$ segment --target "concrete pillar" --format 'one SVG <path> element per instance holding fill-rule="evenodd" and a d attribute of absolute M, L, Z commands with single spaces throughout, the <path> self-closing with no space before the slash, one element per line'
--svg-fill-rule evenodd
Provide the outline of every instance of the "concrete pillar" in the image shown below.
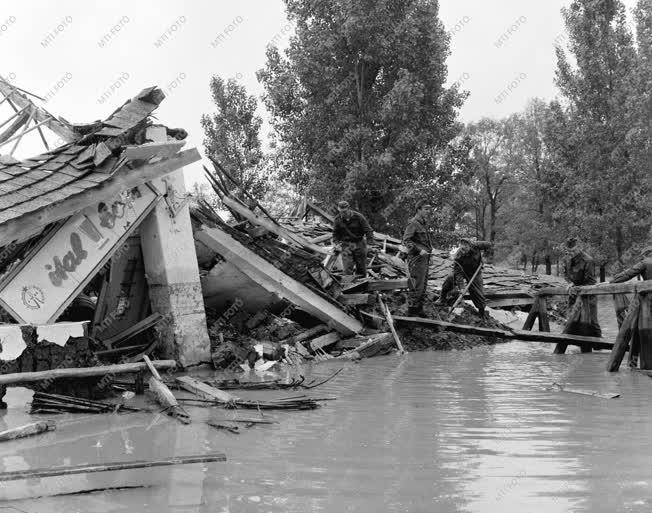
<path fill-rule="evenodd" d="M 188 205 L 184 206 L 172 217 L 164 198 L 141 224 L 141 242 L 146 276 L 148 283 L 152 310 L 166 316 L 166 321 L 162 321 L 162 347 L 166 358 L 173 358 L 183 366 L 210 361 L 210 343 L 207 330 L 205 312 L 196 254 Z M 153 183 L 164 195 L 167 189 L 174 191 L 174 197 L 169 197 L 170 202 L 179 206 L 182 202 L 186 193 L 183 169 Z"/>

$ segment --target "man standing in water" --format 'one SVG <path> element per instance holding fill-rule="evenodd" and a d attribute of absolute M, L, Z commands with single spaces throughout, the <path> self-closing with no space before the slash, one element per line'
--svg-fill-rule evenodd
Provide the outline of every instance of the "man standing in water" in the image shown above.
<path fill-rule="evenodd" d="M 490 250 L 492 246 L 491 242 L 481 241 L 475 241 L 465 238 L 460 238 L 460 246 L 454 258 L 452 273 L 446 279 L 442 287 L 442 292 L 437 304 L 446 304 L 449 296 L 458 296 L 471 280 L 473 280 L 468 289 L 472 302 L 477 309 L 480 317 L 485 317 L 486 299 L 484 293 L 482 272 L 481 267 L 483 263 L 482 258 L 482 251 Z"/>
<path fill-rule="evenodd" d="M 334 220 L 333 227 L 333 234 L 332 238 L 335 251 L 341 251 L 342 257 L 343 270 L 344 274 L 349 276 L 355 273 L 356 277 L 366 278 L 367 272 L 367 244 L 365 241 L 365 236 L 369 244 L 372 244 L 374 240 L 373 230 L 365 217 L 360 213 L 351 209 L 347 201 L 340 201 L 338 204 L 338 213 Z"/>
<path fill-rule="evenodd" d="M 408 264 L 409 274 L 408 285 L 409 289 L 408 296 L 408 316 L 424 317 L 423 304 L 425 300 L 430 256 L 432 249 L 431 239 L 428 230 L 428 222 L 432 212 L 432 207 L 427 201 L 423 200 L 417 203 L 415 216 L 410 221 L 405 230 L 402 243 L 408 249 Z"/>
<path fill-rule="evenodd" d="M 574 286 L 596 285 L 594 260 L 589 254 L 581 249 L 580 243 L 576 237 L 569 237 L 565 242 L 566 255 L 563 261 L 564 277 Z M 582 307 L 577 314 L 572 318 L 564 332 L 570 334 L 597 337 L 601 337 L 601 329 L 598 320 L 597 296 L 591 295 L 584 298 Z M 569 287 L 569 307 L 572 307 L 577 299 L 577 294 L 572 291 L 572 287 Z M 567 345 L 560 343 L 555 347 L 555 354 L 564 353 Z M 591 346 L 581 346 L 581 352 L 592 352 Z"/>

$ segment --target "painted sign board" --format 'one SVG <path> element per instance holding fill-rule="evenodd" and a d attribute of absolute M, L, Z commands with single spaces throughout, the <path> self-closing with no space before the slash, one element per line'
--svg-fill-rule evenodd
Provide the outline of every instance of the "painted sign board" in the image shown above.
<path fill-rule="evenodd" d="M 20 323 L 33 324 L 53 323 L 93 277 L 154 207 L 161 196 L 150 183 L 124 192 L 110 200 L 88 207 L 69 219 L 36 248 L 0 285 L 0 305 Z"/>

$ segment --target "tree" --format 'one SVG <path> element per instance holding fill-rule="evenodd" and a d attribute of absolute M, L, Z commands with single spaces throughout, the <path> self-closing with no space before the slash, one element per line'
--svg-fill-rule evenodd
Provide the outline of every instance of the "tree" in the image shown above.
<path fill-rule="evenodd" d="M 212 76 L 210 83 L 211 94 L 217 110 L 212 115 L 203 114 L 200 121 L 205 133 L 204 146 L 207 155 L 218 161 L 237 182 L 237 186 L 228 181 L 229 189 L 244 188 L 256 198 L 262 198 L 268 189 L 268 185 L 259 135 L 262 119 L 256 115 L 257 101 L 255 97 L 247 94 L 245 87 L 230 78 L 226 83 L 220 76 Z"/>
<path fill-rule="evenodd" d="M 561 48 L 557 48 L 557 62 L 556 83 L 564 99 L 568 118 L 566 140 L 558 146 L 574 149 L 564 152 L 566 196 L 568 207 L 563 214 L 576 218 L 578 229 L 603 267 L 607 261 L 622 258 L 623 253 L 641 234 L 644 225 L 649 226 L 650 211 L 648 175 L 650 170 L 636 157 L 644 146 L 642 139 L 647 138 L 649 147 L 649 126 L 644 136 L 641 131 L 641 97 L 650 93 L 640 90 L 644 79 L 639 79 L 644 54 L 649 55 L 649 39 L 643 38 L 638 49 L 627 25 L 624 6 L 619 0 L 573 0 L 569 8 L 562 10 L 568 35 L 568 53 Z M 650 10 L 640 1 L 640 10 Z"/>
<path fill-rule="evenodd" d="M 426 177 L 432 179 L 448 143 L 458 134 L 461 127 L 456 121 L 456 112 L 465 97 L 455 87 L 445 88 L 447 69 L 445 60 L 449 52 L 449 37 L 438 17 L 437 0 L 334 0 L 327 2 L 316 0 L 285 0 L 289 19 L 295 23 L 296 31 L 283 57 L 276 47 L 268 47 L 266 67 L 258 72 L 258 78 L 265 87 L 265 98 L 279 142 L 291 164 L 285 175 L 304 192 L 326 202 L 346 198 L 367 215 L 375 226 L 386 226 L 386 208 L 398 198 L 410 182 Z"/>
<path fill-rule="evenodd" d="M 496 241 L 497 223 L 498 214 L 503 204 L 508 197 L 515 178 L 518 163 L 515 124 L 513 119 L 496 120 L 484 118 L 479 121 L 468 125 L 465 132 L 469 137 L 473 144 L 472 156 L 475 181 L 474 191 L 476 200 L 475 204 L 476 216 L 477 236 L 492 243 Z"/>

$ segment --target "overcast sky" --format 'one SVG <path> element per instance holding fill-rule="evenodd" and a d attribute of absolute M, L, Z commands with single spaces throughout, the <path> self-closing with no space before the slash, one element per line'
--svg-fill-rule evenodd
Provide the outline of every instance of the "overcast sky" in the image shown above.
<path fill-rule="evenodd" d="M 48 98 L 46 109 L 73 122 L 87 122 L 107 117 L 114 109 L 145 87 L 158 84 L 168 96 L 156 113 L 161 122 L 171 127 L 184 127 L 190 134 L 188 145 L 201 148 L 200 114 L 212 111 L 208 83 L 211 75 L 217 74 L 225 78 L 236 77 L 254 94 L 260 96 L 262 92 L 254 73 L 264 65 L 265 47 L 273 41 L 283 48 L 292 32 L 281 0 L 198 1 L 162 0 L 115 0 L 104 2 L 73 0 L 12 2 L 0 0 L 0 74 L 20 87 Z M 484 116 L 501 117 L 522 109 L 530 97 L 554 98 L 554 42 L 564 35 L 560 9 L 571 2 L 559 0 L 441 0 L 440 17 L 453 36 L 449 66 L 449 83 L 457 81 L 471 94 L 460 113 L 462 121 L 476 120 Z M 23 157 L 42 152 L 35 138 L 21 147 Z M 202 178 L 201 166 L 196 164 L 186 169 L 189 184 Z M 635 6 L 635 0 L 624 0 L 629 11 Z"/>

